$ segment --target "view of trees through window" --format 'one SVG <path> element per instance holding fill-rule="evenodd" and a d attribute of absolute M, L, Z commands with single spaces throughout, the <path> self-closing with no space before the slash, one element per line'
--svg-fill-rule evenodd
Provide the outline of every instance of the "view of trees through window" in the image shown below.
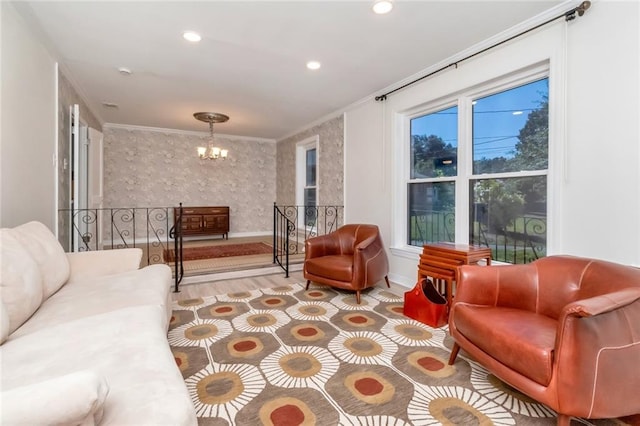
<path fill-rule="evenodd" d="M 469 242 L 492 247 L 494 259 L 514 263 L 526 263 L 546 255 L 547 172 L 548 164 L 548 79 L 544 78 L 530 83 L 473 100 L 471 109 L 472 131 L 470 136 L 458 143 L 458 105 L 411 119 L 410 176 L 408 184 L 408 244 L 417 246 L 434 241 L 456 241 L 455 228 L 456 206 L 456 177 L 464 177 L 457 185 L 468 185 L 469 204 L 465 210 L 469 212 Z M 459 149 L 472 156 L 471 171 L 458 162 Z"/>

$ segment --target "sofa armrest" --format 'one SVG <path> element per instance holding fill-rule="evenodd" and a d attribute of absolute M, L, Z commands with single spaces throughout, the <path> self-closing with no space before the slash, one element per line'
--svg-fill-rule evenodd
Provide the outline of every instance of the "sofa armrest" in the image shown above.
<path fill-rule="evenodd" d="M 640 399 L 627 397 L 636 394 L 640 386 L 640 375 L 636 374 L 640 357 L 640 287 L 633 287 L 573 302 L 564 307 L 558 322 L 555 352 L 558 396 L 563 412 L 594 413 L 603 417 L 612 417 L 629 414 L 634 414 L 640 411 Z M 607 412 L 618 413 L 607 416 Z"/>
<path fill-rule="evenodd" d="M 104 250 L 73 253 L 67 253 L 67 257 L 70 265 L 70 274 L 69 281 L 79 280 L 87 278 L 110 275 L 139 269 L 143 251 L 139 248 L 126 248 L 124 249 Z"/>
<path fill-rule="evenodd" d="M 4 391 L 0 394 L 2 410 L 0 417 L 0 423 L 8 425 L 48 425 L 52 424 L 61 425 L 91 425 L 98 424 L 102 417 L 104 403 L 109 391 L 108 385 L 105 379 L 90 371 L 81 371 L 52 379 Z"/>
<path fill-rule="evenodd" d="M 310 238 L 305 241 L 305 259 L 309 259 L 317 257 L 340 254 L 340 248 L 338 244 L 338 240 L 332 233 L 324 235 Z"/>
<path fill-rule="evenodd" d="M 640 299 L 640 287 L 631 287 L 628 288 L 590 298 L 573 302 L 567 305 L 563 310 L 562 317 L 573 315 L 580 317 L 588 317 L 602 314 L 620 308 Z"/>

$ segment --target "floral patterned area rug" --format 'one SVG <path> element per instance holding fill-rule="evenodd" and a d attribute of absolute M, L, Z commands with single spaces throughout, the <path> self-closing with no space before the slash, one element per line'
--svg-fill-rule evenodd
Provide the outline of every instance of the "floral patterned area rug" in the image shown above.
<path fill-rule="evenodd" d="M 306 292 L 302 284 L 174 302 L 169 334 L 169 342 L 192 398 L 201 425 L 307 425 L 432 425 L 443 424 L 466 425 L 555 425 L 556 417 L 553 411 L 507 386 L 461 352 L 453 366 L 447 365 L 452 343 L 446 328 L 435 329 L 403 316 L 403 298 L 384 288 L 373 288 L 363 293 L 362 304 L 356 305 L 354 294 L 316 285 Z M 622 424 L 607 421 L 583 422 L 579 424 Z"/>

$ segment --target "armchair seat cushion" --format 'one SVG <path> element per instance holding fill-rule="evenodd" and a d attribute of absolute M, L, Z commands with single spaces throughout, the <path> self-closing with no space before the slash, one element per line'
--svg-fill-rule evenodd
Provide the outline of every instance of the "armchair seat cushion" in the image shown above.
<path fill-rule="evenodd" d="M 524 376 L 542 385 L 548 385 L 551 380 L 557 325 L 557 321 L 549 317 L 524 310 L 502 307 L 482 306 L 460 303 L 456 307 L 456 327 L 461 334 L 489 355 Z"/>
<path fill-rule="evenodd" d="M 326 256 L 308 259 L 306 260 L 305 264 L 306 272 L 313 275 L 324 277 L 339 281 L 351 282 L 353 275 L 353 256 L 349 255 L 332 255 L 330 256 Z"/>

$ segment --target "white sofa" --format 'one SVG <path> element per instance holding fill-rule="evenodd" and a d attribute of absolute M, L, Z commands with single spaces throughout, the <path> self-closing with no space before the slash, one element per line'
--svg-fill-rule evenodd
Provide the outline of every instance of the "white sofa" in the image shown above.
<path fill-rule="evenodd" d="M 151 265 L 138 270 L 142 254 L 141 249 L 125 249 L 78 253 L 66 253 L 48 228 L 36 221 L 13 228 L 0 229 L 0 343 L 0 425 L 188 425 L 197 423 L 194 408 L 167 341 L 167 330 L 171 315 L 170 293 L 171 273 L 167 265 Z"/>

